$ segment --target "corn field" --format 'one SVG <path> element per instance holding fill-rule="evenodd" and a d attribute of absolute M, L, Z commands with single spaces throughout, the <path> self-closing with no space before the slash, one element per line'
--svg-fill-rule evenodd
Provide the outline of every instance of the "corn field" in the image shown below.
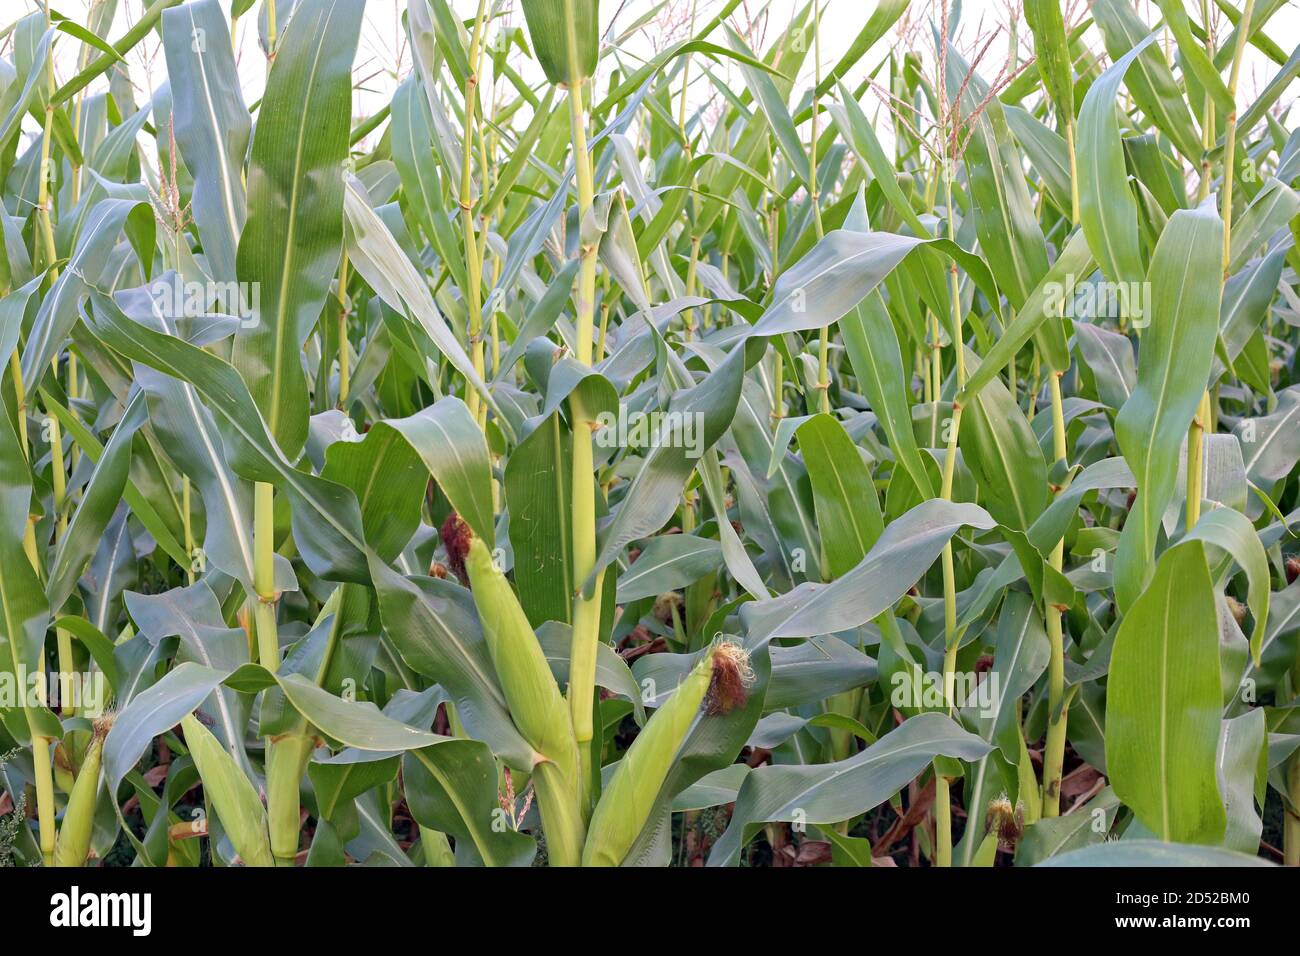
<path fill-rule="evenodd" d="M 1295 12 L 1282 0 L 967 1 L 467 0 L 89 0 L 75 17 L 36 0 L 7 4 L 0 51 L 0 866 L 598 866 L 911 867 L 1300 865 L 1300 193 L 1300 130 L 1293 130 Z M 381 14 L 391 18 L 399 67 L 366 67 L 364 34 Z"/>

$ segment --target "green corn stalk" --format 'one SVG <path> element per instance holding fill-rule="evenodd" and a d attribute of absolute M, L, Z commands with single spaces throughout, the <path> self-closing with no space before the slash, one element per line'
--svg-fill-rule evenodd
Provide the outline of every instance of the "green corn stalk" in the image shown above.
<path fill-rule="evenodd" d="M 479 0 L 468 53 L 469 73 L 466 79 L 464 122 L 462 140 L 462 177 L 459 188 L 462 231 L 464 235 L 468 301 L 469 335 L 475 372 L 482 378 L 484 371 L 484 346 L 481 326 L 483 253 L 485 242 L 481 245 L 476 236 L 473 185 L 473 151 L 478 94 L 478 74 L 481 67 L 482 44 L 486 0 Z M 471 414 L 482 423 L 486 408 L 476 390 L 469 390 L 467 397 Z"/>
<path fill-rule="evenodd" d="M 1051 655 L 1049 664 L 1048 691 L 1049 724 L 1043 754 L 1042 815 L 1049 818 L 1059 815 L 1060 793 L 1068 719 L 1068 703 L 1066 699 L 1062 618 L 1063 608 L 1047 604 L 1044 610 Z M 1065 426 L 1059 374 L 1049 371 L 1048 376 L 1051 391 L 1054 457 L 1059 467 L 1068 464 Z M 1058 572 L 1062 567 L 1064 555 L 1064 540 L 1056 542 L 1049 559 L 1049 565 Z"/>
<path fill-rule="evenodd" d="M 25 721 L 31 740 L 38 823 L 38 839 L 44 865 L 51 865 L 56 848 L 57 835 L 54 772 L 51 754 L 52 739 L 38 732 L 40 720 L 24 696 L 23 707 Z M 37 552 L 34 518 L 24 514 L 22 550 L 35 576 L 40 574 L 41 567 Z M 20 672 L 22 660 L 17 640 L 8 639 L 9 659 L 5 664 L 14 675 Z M 42 706 L 46 705 L 44 652 L 42 648 L 39 664 L 38 703 Z M 24 439 L 20 447 L 25 460 L 30 454 Z M 16 374 L 15 380 L 21 388 L 21 376 Z M 7 420 L 0 427 L 9 430 Z M 8 437 L 11 442 L 15 436 L 9 431 Z M 9 627 L 9 634 L 16 630 Z"/>
<path fill-rule="evenodd" d="M 311 739 L 301 732 L 267 740 L 266 779 L 271 849 L 278 865 L 291 865 L 298 851 L 300 819 L 299 787 L 303 771 L 311 751 Z M 278 640 L 277 607 L 278 596 L 275 592 L 273 531 L 274 489 L 271 484 L 259 482 L 255 486 L 255 524 L 254 623 L 260 664 L 274 673 L 280 668 L 280 653 Z"/>
<path fill-rule="evenodd" d="M 317 742 L 316 734 L 306 719 L 299 716 L 290 730 L 272 739 L 267 758 L 267 790 L 268 826 L 271 848 L 278 866 L 294 865 L 299 848 L 301 821 L 300 787 L 302 776 Z M 313 678 L 317 687 L 324 684 L 340 644 L 344 622 L 343 606 L 350 585 L 342 585 L 334 590 L 321 608 L 317 623 L 330 615 L 334 615 L 327 642 Z"/>
<path fill-rule="evenodd" d="M 587 814 L 595 692 L 596 650 L 601 613 L 603 570 L 595 573 L 589 589 L 586 583 L 595 570 L 596 550 L 595 530 L 596 512 L 591 431 L 594 426 L 592 416 L 576 393 L 570 400 L 572 431 L 572 563 L 575 586 L 568 695 L 574 730 L 583 767 L 581 778 L 583 814 Z M 572 153 L 578 197 L 578 221 L 580 232 L 595 200 L 592 162 L 588 147 L 585 89 L 597 66 L 599 0 L 534 0 L 523 4 L 532 42 L 549 82 L 568 87 Z M 576 359 L 583 364 L 591 366 L 598 247 L 595 241 L 580 245 L 581 262 L 576 291 Z"/>
<path fill-rule="evenodd" d="M 960 638 L 957 627 L 955 566 L 951 541 L 944 545 L 941 558 L 944 610 L 944 627 L 943 690 L 945 705 L 951 713 L 955 710 L 954 675 Z M 947 79 L 942 68 L 947 59 L 945 51 L 939 58 L 941 66 L 937 79 L 940 96 L 940 113 L 944 118 L 941 133 L 940 173 L 945 193 L 947 239 L 955 241 L 954 207 L 952 184 L 957 158 L 954 154 L 957 136 L 948 117 Z M 935 811 L 936 843 L 934 861 L 937 866 L 950 866 L 952 857 L 952 835 L 950 783 L 942 764 L 935 762 Z M 966 384 L 964 323 L 956 267 L 948 268 L 951 309 L 951 333 L 954 341 L 955 383 L 959 395 Z M 945 500 L 952 500 L 957 450 L 963 411 L 960 401 L 954 399 L 942 474 L 940 496 Z M 945 2 L 943 8 L 943 44 L 947 43 L 948 8 Z M 934 362 L 940 361 L 936 319 Z M 936 386 L 934 395 L 937 402 L 940 393 Z"/>
<path fill-rule="evenodd" d="M 266 776 L 267 798 L 267 819 L 270 847 L 277 866 L 293 866 L 298 853 L 301 834 L 301 807 L 299 793 L 303 774 L 315 744 L 313 735 L 301 730 L 271 738 L 267 753 Z"/>

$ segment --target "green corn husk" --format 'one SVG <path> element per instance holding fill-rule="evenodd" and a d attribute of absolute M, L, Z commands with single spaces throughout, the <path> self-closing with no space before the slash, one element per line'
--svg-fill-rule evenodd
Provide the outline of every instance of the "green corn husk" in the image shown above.
<path fill-rule="evenodd" d="M 534 768 L 533 779 L 539 811 L 542 820 L 550 866 L 575 867 L 581 865 L 585 834 L 585 821 L 580 802 L 579 780 L 576 773 L 563 772 L 553 762 L 543 761 Z"/>
<path fill-rule="evenodd" d="M 523 8 L 534 52 L 542 66 L 548 81 L 557 85 L 573 85 L 594 75 L 597 66 L 599 43 L 599 0 L 523 0 Z M 572 50 L 567 19 L 571 16 L 573 26 Z"/>
<path fill-rule="evenodd" d="M 267 818 L 262 802 L 252 784 L 220 742 L 190 713 L 181 721 L 186 743 L 203 783 L 206 798 L 242 861 L 248 866 L 275 866 L 271 851 L 267 831 Z"/>
<path fill-rule="evenodd" d="M 971 867 L 991 867 L 995 865 L 996 857 L 999 841 L 997 832 L 990 830 L 982 840 L 971 860 Z"/>
<path fill-rule="evenodd" d="M 582 860 L 583 866 L 617 866 L 621 864 L 646 823 L 675 757 L 692 725 L 710 688 L 719 647 L 714 645 L 663 705 L 654 713 L 619 763 L 592 816 Z"/>
<path fill-rule="evenodd" d="M 99 789 L 103 741 L 109 729 L 110 721 L 96 721 L 93 736 L 84 756 L 82 766 L 72 786 L 62 825 L 60 826 L 53 860 L 55 867 L 82 867 L 88 858 L 93 828 L 96 801 Z"/>
<path fill-rule="evenodd" d="M 579 799 L 579 757 L 568 708 L 527 617 L 505 576 L 496 568 L 486 545 L 478 537 L 470 541 L 464 564 L 491 658 L 513 719 L 522 736 L 542 759 L 532 770 L 552 865 L 577 866 L 583 841 L 583 822 Z"/>
<path fill-rule="evenodd" d="M 278 737 L 272 741 L 268 751 L 266 772 L 268 823 L 271 850 L 277 865 L 294 865 L 298 851 L 301 837 L 301 808 L 299 793 L 302 777 L 315 744 L 314 738 L 310 734 L 294 733 Z"/>

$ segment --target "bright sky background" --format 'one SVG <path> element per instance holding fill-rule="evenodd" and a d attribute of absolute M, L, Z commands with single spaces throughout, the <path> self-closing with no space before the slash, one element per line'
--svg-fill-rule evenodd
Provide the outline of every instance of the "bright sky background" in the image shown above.
<path fill-rule="evenodd" d="M 354 112 L 358 117 L 372 113 L 390 99 L 394 86 L 411 68 L 411 57 L 400 22 L 407 0 L 368 0 L 354 75 L 359 87 Z M 979 70 L 987 79 L 996 73 L 1007 56 L 1009 11 L 1020 8 L 1017 0 L 965 0 L 957 46 L 967 51 L 1001 28 Z M 707 21 L 721 5 L 723 0 L 668 0 L 653 21 L 622 48 L 629 58 L 647 57 L 668 44 L 689 35 L 693 2 L 698 24 Z M 875 5 L 870 0 L 827 0 L 821 23 L 821 61 L 828 68 L 841 56 Z M 246 101 L 252 103 L 261 95 L 266 64 L 258 43 L 257 16 L 260 4 L 238 21 L 236 32 L 237 60 Z M 165 69 L 158 35 L 152 34 L 127 57 L 140 102 L 164 79 Z M 789 16 L 807 0 L 745 0 L 732 16 L 732 24 L 743 32 L 750 15 L 769 10 L 766 28 L 758 33 L 769 42 L 783 30 Z M 657 5 L 651 0 L 602 0 L 602 27 L 620 31 Z M 1300 33 L 1300 0 L 1290 0 L 1268 23 L 1267 32 L 1288 54 Z M 1278 69 L 1253 48 L 1248 48 L 1241 81 L 1241 103 L 1247 103 Z M 914 46 L 928 49 L 929 19 L 938 19 L 938 0 L 914 0 L 903 19 L 921 33 Z M 72 76 L 81 44 L 66 35 L 57 41 L 59 80 Z M 116 40 L 141 14 L 146 0 L 120 0 L 111 38 Z M 892 32 L 872 50 L 849 76 L 850 86 L 885 56 L 897 38 Z M 506 13 L 497 23 L 523 25 L 518 0 L 496 0 L 495 5 Z M 56 7 L 62 14 L 84 21 L 89 0 L 60 0 Z M 691 100 L 716 95 L 702 70 L 693 70 Z M 40 8 L 37 0 L 4 0 L 4 10 L 11 16 Z M 1086 0 L 1066 0 L 1067 23 L 1078 23 L 1087 13 Z M 514 64 L 527 78 L 540 80 L 540 71 L 515 51 Z M 814 62 L 810 54 L 796 90 L 795 99 L 811 84 Z M 1159 18 L 1154 0 L 1137 0 L 1139 13 L 1151 23 Z M 452 0 L 454 10 L 466 19 L 473 17 L 477 0 Z M 1022 60 L 1028 50 L 1028 28 L 1020 22 Z M 710 68 L 740 85 L 739 78 L 723 65 Z M 1220 36 L 1225 36 L 1230 24 L 1220 15 Z M 1296 91 L 1295 83 L 1282 103 L 1290 103 Z M 869 116 L 875 114 L 874 103 L 863 102 Z M 230 0 L 220 0 L 228 12 Z M 1101 49 L 1098 37 L 1092 47 Z"/>

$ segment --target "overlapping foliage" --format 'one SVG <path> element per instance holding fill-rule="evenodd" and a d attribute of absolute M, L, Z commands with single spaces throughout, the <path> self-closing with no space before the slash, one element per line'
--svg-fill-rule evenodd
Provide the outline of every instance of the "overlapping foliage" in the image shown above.
<path fill-rule="evenodd" d="M 595 0 L 409 0 L 401 20 L 415 65 L 378 114 L 354 116 L 354 65 L 365 0 L 154 0 L 125 34 L 109 36 L 118 3 L 94 0 L 85 24 L 43 7 L 7 26 L 8 59 L 1 63 L 0 438 L 0 810 L 12 815 L 0 859 L 46 865 L 482 865 L 1223 863 L 1300 862 L 1300 569 L 1295 534 L 1300 427 L 1296 356 L 1300 141 L 1284 107 L 1300 61 L 1269 28 L 1280 2 L 1158 2 L 1159 23 L 1124 0 L 1096 0 L 1066 20 L 1059 4 L 1028 0 L 1005 32 L 962 49 L 958 5 L 887 0 L 863 7 L 847 54 L 822 62 L 823 10 L 803 5 L 761 39 L 740 0 L 691 4 L 690 33 L 643 60 L 628 53 L 661 23 L 662 4 L 599 9 Z M 256 17 L 268 63 L 264 96 L 243 101 L 231 26 Z M 142 100 L 124 55 L 160 41 L 167 80 Z M 1240 86 L 1247 48 L 1272 70 L 1248 104 Z"/>

